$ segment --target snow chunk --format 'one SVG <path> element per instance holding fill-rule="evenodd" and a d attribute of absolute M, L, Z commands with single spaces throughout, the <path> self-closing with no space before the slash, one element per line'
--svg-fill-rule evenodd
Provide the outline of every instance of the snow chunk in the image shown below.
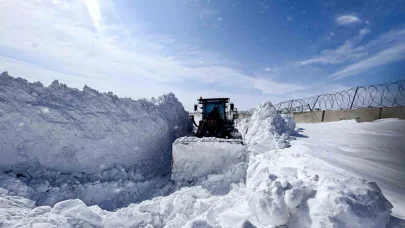
<path fill-rule="evenodd" d="M 77 200 L 69 200 L 57 203 L 53 208 L 52 207 L 51 213 L 62 215 L 69 218 L 75 221 L 70 221 L 71 224 L 76 224 L 80 225 L 84 222 L 96 227 L 102 227 L 103 222 L 103 218 L 102 217 L 91 210 L 80 200 L 76 199 Z"/>
<path fill-rule="evenodd" d="M 347 179 L 339 181 L 331 179 L 326 179 L 317 190 L 316 196 L 312 199 L 308 199 L 308 204 L 311 209 L 309 212 L 313 225 L 323 227 L 333 227 L 337 226 L 358 228 L 363 227 L 368 227 L 372 228 L 385 227 L 389 221 L 388 219 L 392 208 L 392 204 L 386 200 L 381 191 L 375 183 L 359 179 Z"/>
<path fill-rule="evenodd" d="M 273 226 L 283 225 L 287 223 L 290 216 L 289 211 L 284 201 L 284 197 L 283 196 L 284 192 L 281 188 L 275 187 L 270 194 L 263 191 L 256 192 L 250 195 L 249 200 L 249 207 L 252 212 L 260 222 L 265 225 L 275 225 Z"/>

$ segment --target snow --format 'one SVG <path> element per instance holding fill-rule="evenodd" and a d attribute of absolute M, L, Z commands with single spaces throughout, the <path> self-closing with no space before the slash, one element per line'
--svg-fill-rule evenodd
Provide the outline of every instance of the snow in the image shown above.
<path fill-rule="evenodd" d="M 298 146 L 304 151 L 312 156 L 340 169 L 339 174 L 343 176 L 353 176 L 365 178 L 371 181 L 375 181 L 381 189 L 387 199 L 394 205 L 393 214 L 405 220 L 405 121 L 396 119 L 384 119 L 372 122 L 357 123 L 356 121 L 344 121 L 316 124 L 297 124 L 302 130 L 302 134 L 309 137 L 303 137 L 298 140 L 292 142 L 293 147 Z M 319 165 L 313 164 L 308 164 L 307 166 L 318 167 L 319 170 Z M 312 169 L 306 169 L 313 173 Z M 328 172 L 328 168 L 326 170 L 322 172 Z"/>
<path fill-rule="evenodd" d="M 238 123 L 238 128 L 242 135 L 245 141 L 251 145 L 251 151 L 261 150 L 282 149 L 288 146 L 290 144 L 288 142 L 290 138 L 289 136 L 294 133 L 295 126 L 295 122 L 291 118 L 286 116 L 282 116 L 276 113 L 276 109 L 269 101 L 265 101 L 257 107 L 250 118 L 251 119 L 244 119 Z M 256 149 L 255 147 L 261 147 Z"/>
<path fill-rule="evenodd" d="M 176 140 L 173 144 L 173 165 L 171 179 L 183 183 L 188 181 L 192 181 L 194 185 L 201 185 L 218 194 L 223 194 L 229 191 L 230 183 L 236 183 L 245 181 L 248 158 L 248 154 L 247 147 L 242 140 L 232 139 L 202 138 L 192 137 L 183 137 Z"/>
<path fill-rule="evenodd" d="M 4 73 L 0 77 L 0 136 L 1 157 L 0 166 L 10 166 L 22 163 L 37 162 L 44 168 L 53 169 L 63 172 L 83 172 L 87 174 L 99 173 L 112 168 L 119 164 L 127 169 L 133 168 L 143 173 L 167 173 L 170 169 L 171 144 L 176 138 L 186 135 L 192 126 L 182 105 L 173 94 L 165 95 L 156 99 L 135 101 L 128 98 L 119 98 L 111 93 L 101 93 L 86 86 L 81 91 L 70 88 L 56 80 L 49 87 L 44 87 L 40 82 L 30 83 L 20 78 L 14 78 Z"/>
<path fill-rule="evenodd" d="M 176 181 L 168 182 L 164 177 L 152 178 L 158 173 L 139 173 L 139 168 L 125 165 L 118 157 L 106 168 L 88 173 L 83 171 L 61 172 L 40 159 L 21 164 L 15 164 L 19 159 L 9 159 L 10 164 L 1 164 L 3 170 L 0 176 L 0 227 L 224 227 L 287 227 L 291 228 L 312 227 L 405 227 L 405 220 L 401 219 L 401 211 L 391 214 L 392 206 L 378 186 L 397 182 L 400 191 L 404 169 L 392 170 L 403 163 L 403 145 L 397 140 L 403 136 L 403 122 L 396 120 L 389 124 L 383 121 L 363 125 L 353 122 L 341 122 L 330 124 L 296 125 L 290 117 L 278 115 L 270 102 L 265 102 L 255 109 L 251 118 L 239 122 L 238 127 L 248 145 L 243 145 L 234 140 L 180 138 L 173 145 L 174 164 L 184 164 L 175 167 L 172 177 Z M 31 111 L 34 117 L 54 112 L 55 107 L 44 105 L 37 113 L 33 107 L 11 99 L 13 110 Z M 165 153 L 166 147 L 156 143 L 162 142 L 161 135 L 150 135 L 147 141 L 137 141 L 136 147 L 146 149 L 142 143 L 155 142 L 154 146 L 160 148 L 160 153 Z M 159 108 L 152 102 L 153 109 L 144 114 L 145 125 L 159 116 Z M 173 130 L 175 125 L 184 130 L 189 127 L 173 118 L 173 122 L 164 123 Z M 17 90 L 31 87 L 16 79 L 6 78 L 17 85 Z M 15 113 L 2 126 L 4 131 L 15 132 L 9 127 Z M 122 206 L 113 212 L 101 209 L 107 205 Z M 105 128 L 117 133 L 105 117 Z M 150 199 L 128 205 L 123 203 L 136 199 Z M 372 171 L 370 164 L 378 165 L 383 171 Z M 44 131 L 50 130 L 45 120 L 37 120 L 43 124 Z M 49 93 L 59 94 L 64 89 L 50 89 Z M 169 106 L 177 111 L 177 105 L 169 102 Z M 171 117 L 172 112 L 166 108 L 164 113 Z M 135 131 L 130 122 L 128 127 L 141 135 L 142 131 Z M 151 167 L 160 168 L 154 163 L 145 163 Z M 21 121 L 17 121 L 11 126 L 20 126 Z M 395 207 L 400 207 L 401 202 L 393 202 Z M 76 129 L 76 124 L 70 123 L 71 129 Z M 390 155 L 396 156 L 394 161 L 389 159 Z M 104 95 L 99 95 L 101 100 L 106 101 Z M 367 160 L 376 162 L 359 164 Z M 43 112 L 43 107 L 49 108 L 48 112 Z M 24 122 L 24 127 L 33 123 Z M 159 124 L 149 130 L 156 130 Z M 192 154 L 186 153 L 192 147 Z M 370 177 L 373 183 L 364 179 Z M 213 159 L 205 153 L 218 158 Z M 9 104 L 2 102 L 3 107 Z M 15 144 L 10 136 L 9 141 Z M 111 119 L 119 117 L 112 115 Z M 33 155 L 39 151 L 33 150 Z M 372 179 L 381 175 L 379 179 Z M 38 206 L 42 204 L 51 206 Z"/>
<path fill-rule="evenodd" d="M 20 196 L 35 200 L 38 205 L 52 205 L 64 200 L 78 198 L 90 205 L 98 205 L 104 209 L 111 210 L 158 195 L 166 194 L 172 190 L 168 183 L 171 166 L 171 151 L 172 143 L 176 138 L 186 135 L 192 127 L 182 105 L 172 93 L 156 99 L 134 101 L 127 98 L 119 98 L 111 93 L 101 93 L 86 86 L 82 92 L 55 81 L 49 87 L 44 87 L 40 82 L 30 83 L 23 79 L 10 77 L 7 73 L 2 73 L 0 79 L 0 187 L 5 189 L 9 195 Z"/>

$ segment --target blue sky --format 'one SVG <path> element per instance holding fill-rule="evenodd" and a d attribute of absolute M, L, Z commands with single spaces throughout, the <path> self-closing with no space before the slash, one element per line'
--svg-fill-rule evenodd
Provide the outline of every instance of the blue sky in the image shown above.
<path fill-rule="evenodd" d="M 104 92 L 111 91 L 122 97 L 143 98 L 155 97 L 172 91 L 189 111 L 198 97 L 230 97 L 240 110 L 251 108 L 266 99 L 276 103 L 281 101 L 341 90 L 358 85 L 371 84 L 405 79 L 405 1 L 376 0 L 360 1 L 325 0 L 313 1 L 263 0 L 259 1 L 203 0 L 184 1 L 174 0 L 44 0 L 40 1 L 0 1 L 0 71 L 7 70 L 12 75 L 47 84 L 56 79 L 72 87 L 81 88 L 86 85 Z"/>

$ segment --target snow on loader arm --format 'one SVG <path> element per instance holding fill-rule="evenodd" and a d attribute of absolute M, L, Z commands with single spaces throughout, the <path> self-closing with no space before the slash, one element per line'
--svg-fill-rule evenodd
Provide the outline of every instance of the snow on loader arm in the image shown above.
<path fill-rule="evenodd" d="M 228 180 L 237 178 L 233 182 L 240 181 L 240 178 L 245 178 L 246 174 L 247 160 L 247 148 L 242 139 L 241 135 L 235 127 L 234 120 L 238 118 L 238 113 L 232 102 L 229 104 L 229 98 L 213 98 L 205 99 L 199 98 L 198 102 L 201 106 L 195 105 L 193 110 L 197 111 L 198 107 L 202 110 L 201 113 L 202 117 L 197 126 L 192 115 L 191 119 L 197 127 L 194 137 L 183 137 L 176 140 L 172 146 L 172 174 L 171 179 L 175 181 L 191 181 L 206 180 L 210 182 L 221 181 L 224 177 Z"/>

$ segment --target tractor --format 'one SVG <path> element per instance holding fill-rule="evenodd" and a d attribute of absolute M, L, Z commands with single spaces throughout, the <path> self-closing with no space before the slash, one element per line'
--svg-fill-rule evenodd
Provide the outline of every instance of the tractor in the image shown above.
<path fill-rule="evenodd" d="M 242 139 L 241 135 L 235 127 L 235 120 L 239 118 L 238 112 L 233 103 L 230 103 L 230 98 L 208 98 L 204 99 L 201 97 L 197 100 L 198 104 L 194 105 L 194 111 L 197 112 L 201 109 L 201 119 L 197 125 L 194 115 L 190 115 L 190 119 L 192 120 L 194 125 L 197 127 L 197 131 L 195 132 L 195 136 L 200 138 L 205 137 L 227 138 L 230 139 Z"/>

